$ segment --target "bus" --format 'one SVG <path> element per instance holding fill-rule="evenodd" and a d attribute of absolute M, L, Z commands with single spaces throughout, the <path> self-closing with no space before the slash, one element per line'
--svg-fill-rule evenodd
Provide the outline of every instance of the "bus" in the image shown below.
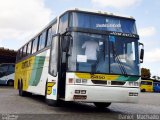
<path fill-rule="evenodd" d="M 39 94 L 45 96 L 46 101 L 49 105 L 58 106 L 63 101 L 89 102 L 94 103 L 96 107 L 104 108 L 109 106 L 113 102 L 137 102 L 140 89 L 139 90 L 140 79 L 141 81 L 139 67 L 143 60 L 144 49 L 143 44 L 139 42 L 139 37 L 136 30 L 135 19 L 131 17 L 126 17 L 105 13 L 107 12 L 95 12 L 76 9 L 64 11 L 64 13 L 57 17 L 40 32 L 31 39 L 18 50 L 15 71 L 15 89 L 18 89 L 20 96 L 24 96 L 29 93 Z"/>
<path fill-rule="evenodd" d="M 157 82 L 153 82 L 153 92 L 160 92 L 160 82 L 158 80 Z"/>
<path fill-rule="evenodd" d="M 0 66 L 0 85 L 4 85 L 13 86 L 14 84 L 14 76 L 15 64 L 13 63 L 1 63 Z"/>
<path fill-rule="evenodd" d="M 141 80 L 141 85 L 140 86 L 141 92 L 153 92 L 153 81 L 151 80 Z"/>

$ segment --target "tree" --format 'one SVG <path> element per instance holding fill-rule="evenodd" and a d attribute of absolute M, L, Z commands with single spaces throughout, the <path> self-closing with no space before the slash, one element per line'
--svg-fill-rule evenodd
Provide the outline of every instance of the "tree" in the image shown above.
<path fill-rule="evenodd" d="M 150 70 L 151 69 L 143 68 L 141 70 L 141 75 L 142 79 L 150 79 L 151 75 Z"/>

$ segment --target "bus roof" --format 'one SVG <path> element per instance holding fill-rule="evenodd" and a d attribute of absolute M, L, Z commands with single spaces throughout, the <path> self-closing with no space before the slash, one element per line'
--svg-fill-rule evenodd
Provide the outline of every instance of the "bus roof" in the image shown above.
<path fill-rule="evenodd" d="M 91 14 L 100 15 L 108 16 L 113 17 L 121 18 L 125 19 L 134 20 L 134 21 L 136 20 L 132 17 L 130 17 L 119 15 L 117 15 L 112 13 L 99 11 L 92 10 L 86 9 L 87 10 L 83 9 L 73 8 L 75 9 L 69 9 L 65 11 L 61 14 L 59 15 L 61 16 L 56 17 L 44 27 L 41 31 L 36 34 L 31 38 L 30 39 L 29 41 L 28 41 L 22 46 L 18 49 L 18 51 L 22 48 L 37 36 L 42 32 L 48 28 L 62 16 L 66 13 L 69 12 L 78 12 Z"/>
<path fill-rule="evenodd" d="M 67 12 L 80 12 L 93 14 L 102 15 L 114 17 L 117 17 L 127 19 L 134 20 L 136 19 L 131 16 L 129 16 L 121 15 L 117 14 L 104 11 L 98 11 L 87 9 L 82 9 L 74 8 L 76 9 L 71 9 L 67 10 L 60 15 L 61 16 Z"/>

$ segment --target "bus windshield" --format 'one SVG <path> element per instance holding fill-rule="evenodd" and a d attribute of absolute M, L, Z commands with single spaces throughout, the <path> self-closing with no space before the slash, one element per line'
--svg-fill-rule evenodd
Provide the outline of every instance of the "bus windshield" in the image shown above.
<path fill-rule="evenodd" d="M 70 20 L 71 20 L 70 25 L 70 27 L 74 27 L 83 28 L 99 30 L 108 31 L 120 32 L 124 33 L 137 34 L 137 32 L 136 28 L 135 21 L 134 19 L 129 19 L 117 17 L 115 17 L 104 15 L 91 14 L 78 12 L 72 12 Z"/>
<path fill-rule="evenodd" d="M 92 34 L 88 33 L 72 32 L 73 40 L 72 44 L 69 51 L 70 57 L 69 55 L 68 64 L 68 70 L 71 71 L 87 72 L 94 73 L 105 73 L 120 74 L 124 74 L 124 70 L 127 75 L 139 75 L 139 70 L 138 63 L 139 65 L 138 56 L 138 42 L 139 41 L 134 38 L 128 38 L 112 36 Z"/>

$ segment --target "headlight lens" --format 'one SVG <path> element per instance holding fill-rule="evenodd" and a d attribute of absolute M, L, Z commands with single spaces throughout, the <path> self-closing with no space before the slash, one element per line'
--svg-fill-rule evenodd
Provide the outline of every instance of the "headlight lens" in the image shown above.
<path fill-rule="evenodd" d="M 75 82 L 75 83 L 80 84 L 86 84 L 87 83 L 87 79 L 83 79 L 77 78 Z"/>
<path fill-rule="evenodd" d="M 138 87 L 139 86 L 139 82 L 129 82 L 129 86 L 137 86 Z"/>
<path fill-rule="evenodd" d="M 82 79 L 82 83 L 87 83 L 87 79 Z"/>
<path fill-rule="evenodd" d="M 81 83 L 81 79 L 76 79 L 76 83 Z"/>

